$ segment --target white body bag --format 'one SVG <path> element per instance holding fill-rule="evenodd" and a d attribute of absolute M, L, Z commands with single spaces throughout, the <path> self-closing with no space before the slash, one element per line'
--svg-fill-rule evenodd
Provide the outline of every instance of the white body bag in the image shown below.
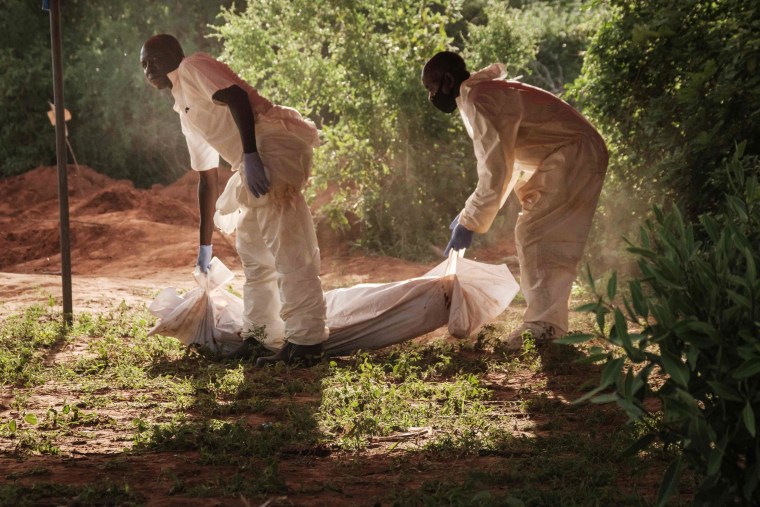
<path fill-rule="evenodd" d="M 492 265 L 466 259 L 452 250 L 449 258 L 422 276 L 398 282 L 362 284 L 325 292 L 329 333 L 324 352 L 329 355 L 346 355 L 358 350 L 373 350 L 412 339 L 445 326 L 452 336 L 464 338 L 475 332 L 479 327 L 497 318 L 509 305 L 518 291 L 519 286 L 506 265 Z M 213 258 L 207 275 L 196 269 L 194 276 L 199 286 L 180 296 L 174 288 L 164 289 L 149 307 L 150 312 L 161 319 L 149 333 L 176 337 L 185 344 L 204 346 L 215 352 L 232 350 L 241 343 L 243 301 L 223 288 L 234 276 L 219 259 Z"/>

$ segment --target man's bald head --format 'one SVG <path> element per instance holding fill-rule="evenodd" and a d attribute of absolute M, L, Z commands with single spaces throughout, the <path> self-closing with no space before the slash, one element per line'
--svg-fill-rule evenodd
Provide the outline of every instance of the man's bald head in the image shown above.
<path fill-rule="evenodd" d="M 177 68 L 184 57 L 184 53 L 178 40 L 174 37 L 168 34 L 159 34 L 148 39 L 143 46 L 140 53 L 141 64 L 146 77 L 150 83 L 158 89 L 171 88 L 172 86 L 167 74 Z"/>
<path fill-rule="evenodd" d="M 156 50 L 160 50 L 172 55 L 176 58 L 178 57 L 181 60 L 184 56 L 183 50 L 178 40 L 170 34 L 158 34 L 147 40 L 143 46 L 143 50 L 147 49 Z"/>
<path fill-rule="evenodd" d="M 469 77 L 469 73 L 466 66 L 465 62 L 461 56 L 456 53 L 448 51 L 444 51 L 436 54 L 430 58 L 423 68 L 422 75 L 423 81 L 426 76 L 433 79 L 438 78 L 445 73 L 449 73 L 454 77 L 463 81 Z"/>

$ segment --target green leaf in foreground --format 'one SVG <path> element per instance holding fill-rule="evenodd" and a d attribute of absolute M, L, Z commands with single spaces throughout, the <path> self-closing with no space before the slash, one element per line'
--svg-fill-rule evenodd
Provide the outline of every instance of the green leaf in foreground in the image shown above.
<path fill-rule="evenodd" d="M 677 487 L 682 469 L 682 462 L 680 456 L 669 466 L 664 475 L 663 480 L 658 491 L 656 505 L 659 507 L 666 505 L 667 501 L 675 491 Z"/>

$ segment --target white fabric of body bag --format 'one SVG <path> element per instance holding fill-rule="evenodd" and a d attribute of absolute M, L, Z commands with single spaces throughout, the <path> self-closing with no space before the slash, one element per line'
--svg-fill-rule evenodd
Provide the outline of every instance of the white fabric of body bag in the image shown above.
<path fill-rule="evenodd" d="M 198 286 L 181 295 L 172 287 L 163 289 L 149 307 L 149 311 L 161 320 L 149 331 L 148 336 L 156 334 L 174 337 L 189 346 L 195 345 L 206 347 L 215 352 L 228 350 L 239 345 L 242 326 L 243 300 L 227 291 L 225 287 L 235 276 L 218 258 L 214 257 L 209 264 L 208 273 L 202 273 L 197 265 L 193 274 Z"/>
<path fill-rule="evenodd" d="M 326 291 L 327 323 L 330 333 L 325 345 L 325 353 L 329 355 L 346 355 L 358 350 L 373 350 L 412 339 L 445 326 L 452 336 L 465 338 L 499 316 L 509 305 L 520 288 L 506 265 L 492 265 L 466 259 L 453 250 L 448 258 L 423 276 L 397 282 L 360 284 L 352 287 Z M 186 344 L 204 345 L 213 351 L 225 350 L 242 342 L 238 334 L 242 329 L 242 300 L 220 288 L 229 278 L 208 289 L 200 287 L 180 297 L 173 288 L 165 289 L 148 309 L 162 321 L 148 333 L 176 337 Z M 224 265 L 214 257 L 210 266 L 208 279 L 219 280 L 215 271 Z M 206 303 L 201 305 L 197 291 L 206 298 Z M 203 279 L 196 276 L 199 286 Z"/>
<path fill-rule="evenodd" d="M 518 291 L 519 286 L 506 265 L 492 265 L 466 259 L 452 249 L 449 258 L 422 276 L 399 282 L 376 284 L 360 284 L 353 287 L 328 291 L 325 295 L 327 307 L 327 323 L 330 333 L 324 349 L 328 355 L 342 355 L 358 350 L 372 350 L 409 340 L 447 325 L 450 334 L 458 338 L 464 338 L 475 332 L 481 326 L 497 318 L 509 305 Z"/>

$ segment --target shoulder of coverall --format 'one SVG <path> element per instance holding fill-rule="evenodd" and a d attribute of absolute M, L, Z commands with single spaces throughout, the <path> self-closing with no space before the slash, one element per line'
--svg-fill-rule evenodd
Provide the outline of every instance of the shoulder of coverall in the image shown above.
<path fill-rule="evenodd" d="M 489 117 L 492 124 L 496 127 L 505 121 L 515 121 L 521 117 L 524 109 L 521 94 L 517 88 L 511 86 L 512 81 L 504 81 L 505 74 L 503 65 L 495 64 L 478 73 L 477 78 L 471 82 L 465 81 L 468 85 L 462 94 L 464 103 L 467 104 L 479 114 Z M 484 79 L 485 76 L 490 76 Z"/>
<path fill-rule="evenodd" d="M 470 87 L 483 81 L 498 80 L 504 80 L 506 77 L 506 68 L 504 64 L 500 63 L 495 63 L 486 67 L 471 74 L 472 75 L 461 84 L 465 87 Z"/>
<path fill-rule="evenodd" d="M 548 91 L 541 88 L 516 81 L 506 81 L 505 85 L 524 94 L 525 98 L 524 102 L 528 108 L 537 107 L 547 107 L 562 111 L 571 122 L 577 125 L 588 134 L 599 144 L 602 151 L 606 152 L 606 146 L 600 134 L 587 118 L 578 111 L 570 104 L 558 96 Z"/>
<path fill-rule="evenodd" d="M 220 86 L 220 88 L 226 87 L 230 83 L 236 84 L 247 93 L 255 115 L 258 116 L 267 112 L 274 106 L 269 100 L 259 94 L 257 90 L 242 78 L 226 64 L 207 54 L 202 52 L 198 52 L 184 59 L 179 68 L 192 69 L 190 72 L 202 73 L 207 75 L 212 74 L 218 76 L 214 81 L 220 80 L 226 83 Z"/>
<path fill-rule="evenodd" d="M 223 64 L 206 53 L 199 52 L 185 57 L 182 60 L 177 70 L 180 79 L 187 76 L 188 73 L 197 72 L 202 73 L 212 71 L 216 71 Z"/>
<path fill-rule="evenodd" d="M 495 63 L 474 73 L 460 85 L 460 94 L 464 102 L 479 103 L 488 100 L 488 96 L 492 93 L 505 90 L 506 67 L 500 63 Z"/>

